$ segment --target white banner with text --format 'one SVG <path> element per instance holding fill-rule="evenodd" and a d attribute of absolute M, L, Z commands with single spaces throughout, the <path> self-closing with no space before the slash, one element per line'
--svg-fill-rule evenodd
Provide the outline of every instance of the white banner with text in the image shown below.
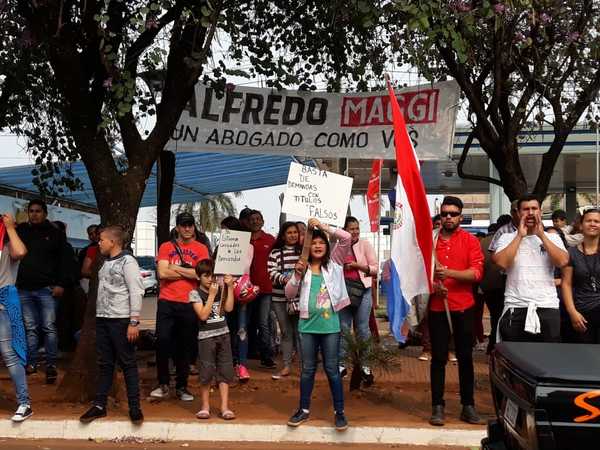
<path fill-rule="evenodd" d="M 166 149 L 175 152 L 205 152 L 271 154 L 305 156 L 314 158 L 337 157 L 364 159 L 384 158 L 395 159 L 392 116 L 387 92 L 348 93 L 334 93 L 303 91 L 279 91 L 272 89 L 229 86 L 219 96 L 213 88 L 197 83 L 193 97 L 184 111 Z M 420 160 L 434 160 L 447 159 L 452 147 L 460 89 L 454 80 L 396 90 L 397 97 L 404 114 L 410 137 Z"/>

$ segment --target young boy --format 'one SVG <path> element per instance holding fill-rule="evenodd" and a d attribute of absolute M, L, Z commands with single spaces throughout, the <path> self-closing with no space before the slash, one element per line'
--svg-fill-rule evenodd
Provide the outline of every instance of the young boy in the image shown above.
<path fill-rule="evenodd" d="M 98 272 L 98 287 L 96 312 L 96 345 L 99 368 L 99 378 L 96 399 L 91 408 L 80 417 L 80 422 L 87 423 L 106 416 L 106 406 L 108 393 L 112 384 L 115 365 L 117 360 L 123 371 L 127 390 L 130 420 L 135 424 L 140 424 L 144 418 L 140 406 L 139 380 L 134 343 L 138 339 L 139 329 L 139 318 L 144 290 L 139 267 L 135 258 L 122 249 L 128 239 L 128 235 L 121 226 L 109 226 L 100 232 L 99 250 L 106 258 Z"/>
<path fill-rule="evenodd" d="M 212 382 L 214 378 L 218 382 L 221 399 L 221 411 L 219 416 L 225 420 L 235 420 L 235 414 L 228 408 L 228 397 L 229 385 L 233 380 L 234 374 L 229 331 L 225 318 L 225 313 L 231 312 L 234 306 L 233 277 L 226 274 L 223 279 L 226 291 L 224 300 L 222 291 L 217 283 L 213 274 L 214 264 L 211 259 L 204 259 L 198 263 L 195 269 L 199 280 L 199 288 L 190 292 L 189 299 L 200 321 L 198 337 L 199 353 L 199 372 L 202 401 L 201 410 L 195 415 L 200 419 L 208 419 L 210 415 L 209 393 Z"/>

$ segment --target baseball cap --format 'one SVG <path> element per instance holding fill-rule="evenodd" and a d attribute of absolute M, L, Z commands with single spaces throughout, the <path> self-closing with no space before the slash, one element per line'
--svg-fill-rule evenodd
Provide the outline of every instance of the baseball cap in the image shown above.
<path fill-rule="evenodd" d="M 246 207 L 240 211 L 239 216 L 239 220 L 242 220 L 247 218 L 253 214 L 253 212 L 255 211 L 248 207 Z"/>
<path fill-rule="evenodd" d="M 191 213 L 187 212 L 182 212 L 176 216 L 176 225 L 186 225 L 195 224 L 195 219 L 193 215 Z"/>

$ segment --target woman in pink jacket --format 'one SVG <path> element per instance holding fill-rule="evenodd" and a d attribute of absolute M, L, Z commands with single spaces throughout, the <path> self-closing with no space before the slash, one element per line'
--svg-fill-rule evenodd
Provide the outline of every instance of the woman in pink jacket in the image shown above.
<path fill-rule="evenodd" d="M 378 264 L 375 252 L 370 242 L 360 238 L 360 229 L 358 220 L 354 217 L 348 216 L 345 221 L 344 229 L 351 235 L 352 250 L 346 257 L 344 264 L 344 277 L 351 304 L 340 311 L 341 333 L 351 333 L 353 324 L 359 339 L 366 340 L 370 338 L 369 318 L 372 307 L 372 277 L 377 275 Z M 366 364 L 362 364 L 361 370 L 363 383 L 368 386 L 372 384 L 374 379 L 371 369 Z M 342 337 L 340 357 L 341 364 L 339 369 L 342 377 L 346 377 L 346 370 L 344 363 L 347 354 L 345 341 Z"/>
<path fill-rule="evenodd" d="M 315 219 L 310 219 L 309 226 L 314 229 L 307 263 L 303 258 L 296 263 L 295 272 L 285 286 L 285 295 L 289 299 L 299 298 L 299 327 L 302 358 L 302 367 L 300 383 L 300 406 L 288 422 L 288 426 L 298 426 L 309 418 L 310 404 L 317 364 L 317 356 L 320 349 L 324 368 L 330 385 L 335 413 L 335 426 L 338 431 L 346 430 L 348 424 L 344 411 L 344 402 L 342 381 L 338 369 L 339 362 L 340 328 L 339 311 L 350 303 L 344 282 L 343 263 L 350 249 L 351 235 L 344 230 L 331 228 Z M 328 235 L 338 243 L 331 250 Z"/>

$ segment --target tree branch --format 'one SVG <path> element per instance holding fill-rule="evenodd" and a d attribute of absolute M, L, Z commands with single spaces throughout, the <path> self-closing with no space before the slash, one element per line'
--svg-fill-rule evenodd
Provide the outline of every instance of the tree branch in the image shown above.
<path fill-rule="evenodd" d="M 503 187 L 502 182 L 498 179 L 486 176 L 470 174 L 466 173 L 463 168 L 469 151 L 473 140 L 477 132 L 477 126 L 471 132 L 467 138 L 463 147 L 462 153 L 458 163 L 457 164 L 457 173 L 461 178 L 471 180 L 487 182 L 493 184 Z"/>

